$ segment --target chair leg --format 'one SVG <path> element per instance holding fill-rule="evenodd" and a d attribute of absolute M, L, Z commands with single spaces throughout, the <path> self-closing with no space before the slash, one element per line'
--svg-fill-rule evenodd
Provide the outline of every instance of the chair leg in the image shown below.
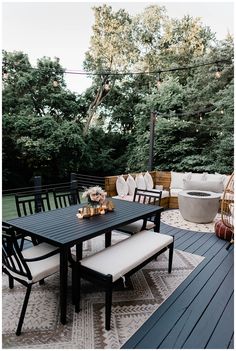
<path fill-rule="evenodd" d="M 168 273 L 171 273 L 172 267 L 173 258 L 173 254 L 174 242 L 172 242 L 169 246 L 169 258 L 168 269 Z"/>
<path fill-rule="evenodd" d="M 26 310 L 28 303 L 31 290 L 32 286 L 33 285 L 29 285 L 27 288 L 27 289 L 24 301 L 21 312 L 19 322 L 17 328 L 16 334 L 18 337 L 21 333 L 21 330 L 23 323 L 26 311 Z"/>
<path fill-rule="evenodd" d="M 106 290 L 105 295 L 105 328 L 106 330 L 110 330 L 111 313 L 112 301 L 112 284 L 109 284 L 109 286 Z"/>
<path fill-rule="evenodd" d="M 9 276 L 9 288 L 12 289 L 14 288 L 14 280 L 12 276 Z"/>
<path fill-rule="evenodd" d="M 72 270 L 72 301 L 74 305 L 75 303 L 75 312 L 78 313 L 80 309 L 80 301 L 81 295 L 80 297 L 81 283 L 81 277 L 78 266 L 78 263 L 76 263 Z"/>
<path fill-rule="evenodd" d="M 24 237 L 21 238 L 20 249 L 23 250 L 24 246 Z"/>

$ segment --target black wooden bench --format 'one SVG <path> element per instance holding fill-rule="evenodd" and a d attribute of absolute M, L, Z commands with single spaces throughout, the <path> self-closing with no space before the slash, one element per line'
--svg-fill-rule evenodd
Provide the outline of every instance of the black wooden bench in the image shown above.
<path fill-rule="evenodd" d="M 171 236 L 158 233 L 151 231 L 144 230 L 118 243 L 90 256 L 83 259 L 79 262 L 79 278 L 77 281 L 78 286 L 75 287 L 76 303 L 75 309 L 78 313 L 80 302 L 80 282 L 81 278 L 91 281 L 101 286 L 105 289 L 105 301 L 106 317 L 105 326 L 106 330 L 110 330 L 111 309 L 112 301 L 112 292 L 113 286 L 123 279 L 123 280 L 137 271 L 166 250 L 169 249 L 169 255 L 168 272 L 171 273 L 172 265 L 174 242 L 174 238 Z"/>

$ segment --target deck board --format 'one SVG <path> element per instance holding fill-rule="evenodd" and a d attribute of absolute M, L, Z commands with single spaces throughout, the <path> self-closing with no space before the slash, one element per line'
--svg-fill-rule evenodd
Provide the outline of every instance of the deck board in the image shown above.
<path fill-rule="evenodd" d="M 204 233 L 182 230 L 161 223 L 161 233 L 171 234 L 175 236 L 175 248 L 178 249 L 206 257 L 199 265 L 163 304 L 153 314 L 133 336 L 124 344 L 122 348 L 128 349 L 132 348 L 145 349 L 167 348 L 172 349 L 221 348 L 233 348 L 233 253 L 234 249 L 232 245 L 228 251 L 226 249 L 228 242 L 217 238 L 214 233 Z"/>
<path fill-rule="evenodd" d="M 194 327 L 193 331 L 188 337 L 184 344 L 184 347 L 187 348 L 194 344 L 198 349 L 204 348 L 207 344 L 215 330 L 218 323 L 225 311 L 229 302 L 233 295 L 232 280 L 233 282 L 233 267 L 232 267 L 222 282 L 221 286 L 219 287 L 209 303 L 206 309 L 205 309 Z M 222 328 L 220 335 L 226 327 L 230 333 L 229 338 L 231 337 L 232 331 L 227 322 Z M 199 339 L 199 334 L 201 336 Z M 225 344 L 225 348 L 227 347 Z M 217 308 L 214 307 L 217 306 Z"/>

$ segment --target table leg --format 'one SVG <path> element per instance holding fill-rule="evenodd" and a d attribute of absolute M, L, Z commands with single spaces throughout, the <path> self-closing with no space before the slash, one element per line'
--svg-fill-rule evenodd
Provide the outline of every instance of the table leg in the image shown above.
<path fill-rule="evenodd" d="M 77 262 L 81 260 L 82 258 L 83 247 L 83 243 L 78 243 L 80 244 L 76 244 L 76 260 Z"/>
<path fill-rule="evenodd" d="M 154 232 L 160 232 L 160 220 L 161 212 L 158 211 L 155 217 L 155 225 Z"/>
<path fill-rule="evenodd" d="M 106 248 L 110 246 L 111 246 L 111 238 L 112 232 L 110 231 L 111 232 L 106 232 L 105 235 L 105 246 Z"/>
<path fill-rule="evenodd" d="M 66 320 L 67 300 L 67 287 L 68 267 L 68 248 L 63 248 L 60 253 L 60 298 L 61 318 L 61 322 L 62 324 L 66 324 Z"/>

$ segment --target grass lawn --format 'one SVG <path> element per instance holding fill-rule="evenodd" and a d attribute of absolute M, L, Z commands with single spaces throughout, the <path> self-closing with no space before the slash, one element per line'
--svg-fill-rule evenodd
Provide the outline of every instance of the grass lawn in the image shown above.
<path fill-rule="evenodd" d="M 18 217 L 15 202 L 15 196 L 13 195 L 4 195 L 2 198 L 2 219 L 5 220 L 6 220 Z M 49 193 L 49 198 L 52 211 L 54 208 L 55 210 L 55 205 L 53 195 L 52 193 Z M 81 198 L 82 193 L 80 193 L 80 196 L 81 202 L 84 202 L 85 200 Z"/>
<path fill-rule="evenodd" d="M 18 217 L 16 209 L 15 200 L 15 199 L 14 195 L 4 195 L 2 198 L 2 218 L 3 220 L 7 220 L 13 218 Z"/>
<path fill-rule="evenodd" d="M 2 219 L 5 220 L 6 220 L 18 217 L 15 202 L 15 196 L 13 195 L 4 195 L 2 199 Z M 51 209 L 55 209 L 55 205 L 53 197 L 53 194 L 49 194 L 49 198 L 51 207 Z"/>

